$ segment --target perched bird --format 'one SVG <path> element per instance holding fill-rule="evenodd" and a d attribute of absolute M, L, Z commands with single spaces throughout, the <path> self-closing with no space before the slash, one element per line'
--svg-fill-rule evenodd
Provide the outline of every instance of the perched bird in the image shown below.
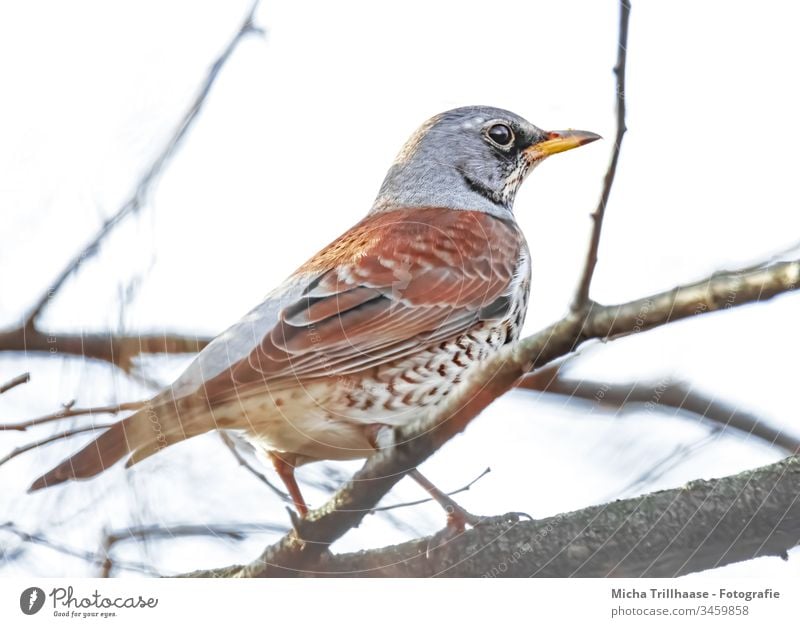
<path fill-rule="evenodd" d="M 241 430 L 269 454 L 301 515 L 308 511 L 293 474 L 296 467 L 312 461 L 362 458 L 391 443 L 392 427 L 413 421 L 452 392 L 476 364 L 503 345 L 517 340 L 526 313 L 530 278 L 530 254 L 512 210 L 516 192 L 528 173 L 546 157 L 596 140 L 600 136 L 586 131 L 543 131 L 513 113 L 496 108 L 475 106 L 455 109 L 432 117 L 408 140 L 391 167 L 367 216 L 306 262 L 247 315 L 212 341 L 171 386 L 32 484 L 32 490 L 98 474 L 123 458 L 128 467 L 175 443 L 215 429 Z M 457 527 L 473 521 L 415 469 L 410 474 L 441 503 L 450 506 L 450 519 Z"/>

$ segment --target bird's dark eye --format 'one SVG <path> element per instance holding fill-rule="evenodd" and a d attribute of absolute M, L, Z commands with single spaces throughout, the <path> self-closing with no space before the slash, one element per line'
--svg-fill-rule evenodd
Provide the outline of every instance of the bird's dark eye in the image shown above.
<path fill-rule="evenodd" d="M 507 148 L 514 141 L 514 134 L 507 124 L 494 124 L 488 129 L 487 134 L 491 141 L 500 147 Z"/>

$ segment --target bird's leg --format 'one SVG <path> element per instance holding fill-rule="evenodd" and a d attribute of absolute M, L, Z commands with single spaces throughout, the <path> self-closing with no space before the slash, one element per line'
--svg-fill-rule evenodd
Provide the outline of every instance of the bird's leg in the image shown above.
<path fill-rule="evenodd" d="M 415 468 L 407 474 L 413 479 L 443 508 L 447 516 L 447 525 L 455 531 L 459 533 L 464 531 L 466 524 L 474 527 L 480 524 L 485 518 L 472 514 L 459 505 L 448 495 L 439 489 Z"/>
<path fill-rule="evenodd" d="M 451 532 L 460 533 L 464 531 L 466 525 L 477 526 L 486 517 L 477 516 L 469 512 L 459 505 L 448 495 L 438 488 L 415 468 L 408 472 L 409 476 L 417 482 L 444 510 L 447 516 L 447 527 Z M 386 425 L 373 424 L 367 427 L 367 438 L 373 448 L 380 450 L 393 444 L 393 433 L 392 428 Z"/>
<path fill-rule="evenodd" d="M 447 525 L 441 530 L 433 535 L 429 540 L 426 551 L 426 557 L 430 558 L 433 551 L 457 537 L 464 532 L 466 524 L 474 528 L 482 525 L 498 523 L 506 524 L 519 522 L 521 517 L 532 519 L 529 515 L 523 513 L 515 512 L 499 516 L 480 516 L 472 514 L 459 505 L 447 494 L 440 490 L 415 468 L 408 473 L 445 511 L 447 515 Z"/>
<path fill-rule="evenodd" d="M 301 517 L 305 517 L 308 512 L 308 508 L 303 497 L 296 480 L 294 474 L 296 466 L 296 456 L 288 453 L 278 453 L 270 450 L 269 455 L 278 474 L 288 491 L 294 505 Z"/>
<path fill-rule="evenodd" d="M 505 524 L 518 522 L 522 517 L 533 519 L 527 514 L 514 512 L 500 516 L 479 516 L 472 514 L 459 505 L 448 495 L 439 489 L 415 468 L 407 472 L 445 511 L 447 515 L 447 524 L 443 529 L 431 536 L 426 549 L 426 557 L 430 558 L 434 551 L 463 533 L 467 524 L 472 527 L 499 522 Z M 387 425 L 373 424 L 366 427 L 366 436 L 369 443 L 375 450 L 380 450 L 394 446 L 394 430 Z"/>

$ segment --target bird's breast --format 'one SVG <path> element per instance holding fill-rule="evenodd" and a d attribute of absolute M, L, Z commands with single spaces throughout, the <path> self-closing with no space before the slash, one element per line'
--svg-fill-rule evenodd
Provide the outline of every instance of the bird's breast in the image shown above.
<path fill-rule="evenodd" d="M 263 407 L 251 407 L 251 416 L 255 417 L 248 430 L 270 448 L 290 452 L 317 459 L 348 459 L 368 456 L 370 449 L 365 426 L 377 424 L 400 426 L 416 420 L 424 410 L 436 405 L 464 384 L 473 368 L 501 347 L 518 339 L 527 308 L 530 270 L 526 249 L 507 293 L 508 305 L 500 318 L 478 321 L 467 330 L 453 337 L 430 343 L 421 342 L 418 350 L 360 371 L 303 381 L 301 385 L 276 392 L 268 399 L 262 398 L 252 401 L 265 403 Z"/>

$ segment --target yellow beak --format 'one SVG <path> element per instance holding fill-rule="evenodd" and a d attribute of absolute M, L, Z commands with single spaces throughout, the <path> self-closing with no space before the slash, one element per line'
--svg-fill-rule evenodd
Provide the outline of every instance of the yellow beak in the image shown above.
<path fill-rule="evenodd" d="M 529 159 L 534 160 L 542 159 L 548 156 L 576 148 L 592 142 L 602 138 L 600 135 L 588 131 L 572 130 L 566 130 L 562 131 L 552 131 L 546 134 L 547 138 L 526 148 L 524 152 Z"/>

